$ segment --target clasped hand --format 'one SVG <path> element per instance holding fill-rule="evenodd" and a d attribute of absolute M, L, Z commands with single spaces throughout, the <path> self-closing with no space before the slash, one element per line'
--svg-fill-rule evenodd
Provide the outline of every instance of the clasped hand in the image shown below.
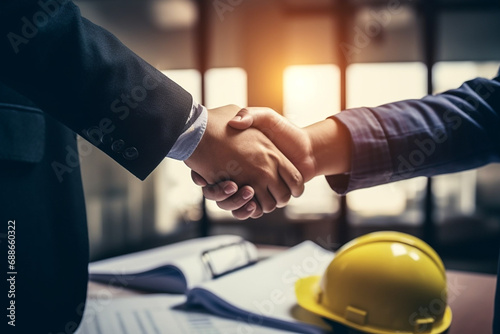
<path fill-rule="evenodd" d="M 332 117 L 304 128 L 299 128 L 271 109 L 267 108 L 245 108 L 240 110 L 237 106 L 231 105 L 225 107 L 209 110 L 207 129 L 198 147 L 186 163 L 192 170 L 193 182 L 203 187 L 203 194 L 208 199 L 215 200 L 221 209 L 232 211 L 234 217 L 239 219 L 256 218 L 279 207 L 286 205 L 291 196 L 297 197 L 303 193 L 304 183 L 318 175 L 329 175 L 347 172 L 350 167 L 350 138 L 346 129 Z"/>
<path fill-rule="evenodd" d="M 232 119 L 241 108 L 231 105 L 215 109 L 209 110 L 207 127 L 202 139 L 193 153 L 185 162 L 192 170 L 195 183 L 204 186 L 204 194 L 207 198 L 216 200 L 221 208 L 233 211 L 233 215 L 238 218 L 258 217 L 279 207 L 286 205 L 292 195 L 296 197 L 301 195 L 304 189 L 304 172 L 301 165 L 296 166 L 286 157 L 286 153 L 292 153 L 292 149 L 284 150 L 278 149 L 272 141 L 274 127 L 269 128 L 266 135 L 266 130 L 262 131 L 247 124 L 248 120 L 244 117 L 239 121 Z"/>

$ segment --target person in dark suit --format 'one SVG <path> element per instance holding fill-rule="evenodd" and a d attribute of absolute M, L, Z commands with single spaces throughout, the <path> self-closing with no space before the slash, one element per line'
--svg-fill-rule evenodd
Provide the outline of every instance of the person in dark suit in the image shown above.
<path fill-rule="evenodd" d="M 242 130 L 252 126 L 266 131 L 278 147 L 298 167 L 306 182 L 317 175 L 325 175 L 332 189 L 341 195 L 354 190 L 420 176 L 430 176 L 461 171 L 479 167 L 489 163 L 500 162 L 500 70 L 494 79 L 478 78 L 465 82 L 461 87 L 417 100 L 408 100 L 391 103 L 372 108 L 356 108 L 347 110 L 303 129 L 296 127 L 274 111 L 266 108 L 245 108 L 228 124 Z M 252 201 L 234 198 L 240 194 L 230 196 L 222 192 L 222 188 L 233 184 L 229 181 L 209 186 L 203 178 L 193 172 L 194 183 L 204 186 L 204 193 L 207 198 L 218 201 L 219 206 L 232 211 L 237 218 L 244 219 L 250 217 L 252 212 L 244 209 Z M 494 324 L 494 333 L 500 333 L 500 283 L 497 278 Z"/>
<path fill-rule="evenodd" d="M 208 111 L 193 100 L 191 95 L 128 49 L 110 33 L 81 17 L 78 7 L 68 0 L 4 0 L 0 4 L 0 246 L 3 261 L 1 278 L 2 284 L 2 333 L 73 333 L 78 326 L 84 310 L 86 294 L 88 253 L 87 230 L 79 163 L 79 151 L 89 153 L 94 145 L 140 179 L 145 179 L 166 156 L 182 160 L 210 182 L 216 182 L 229 176 L 246 192 L 238 192 L 246 198 L 255 194 L 259 201 L 252 210 L 272 211 L 277 205 L 285 205 L 291 194 L 298 195 L 304 190 L 301 174 L 261 132 L 256 130 L 245 133 L 227 127 L 227 123 L 240 109 L 234 105 Z M 89 141 L 77 148 L 76 133 Z M 236 192 L 236 187 L 225 190 L 230 194 Z"/>

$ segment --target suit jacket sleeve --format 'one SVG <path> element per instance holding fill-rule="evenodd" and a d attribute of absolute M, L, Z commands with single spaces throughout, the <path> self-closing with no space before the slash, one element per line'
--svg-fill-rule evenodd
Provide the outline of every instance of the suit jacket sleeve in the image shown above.
<path fill-rule="evenodd" d="M 360 108 L 346 110 L 335 116 L 339 120 L 348 128 L 352 139 L 352 155 L 351 172 L 344 175 L 327 176 L 327 180 L 332 188 L 339 193 L 344 194 L 352 190 L 369 187 L 399 180 L 461 171 L 478 167 L 488 163 L 500 161 L 500 79 L 498 75 L 493 80 L 479 78 L 466 82 L 459 88 L 418 100 L 408 100 L 387 104 L 373 108 Z"/>
<path fill-rule="evenodd" d="M 81 17 L 78 7 L 68 0 L 3 0 L 0 5 L 0 52 L 2 59 L 0 66 L 0 80 L 35 102 L 45 113 L 49 114 L 95 145 L 139 178 L 144 179 L 165 157 L 182 131 L 192 106 L 192 96 L 136 55 L 109 32 Z"/>

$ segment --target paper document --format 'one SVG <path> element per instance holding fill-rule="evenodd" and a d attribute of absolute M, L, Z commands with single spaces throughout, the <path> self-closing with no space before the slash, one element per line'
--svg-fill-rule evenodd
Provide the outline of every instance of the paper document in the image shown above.
<path fill-rule="evenodd" d="M 114 285 L 120 284 L 126 287 L 132 287 L 155 292 L 182 293 L 200 283 L 250 264 L 257 260 L 257 251 L 254 245 L 238 236 L 230 235 L 221 235 L 202 238 L 198 238 L 180 242 L 174 244 L 94 262 L 89 265 L 89 276 L 91 280 L 106 283 L 110 282 Z"/>
<path fill-rule="evenodd" d="M 322 275 L 324 271 L 335 255 L 310 241 L 306 241 L 282 253 L 253 265 L 217 279 L 208 281 L 200 284 L 188 292 L 188 305 L 201 305 L 212 313 L 250 323 L 256 323 L 277 328 L 296 331 L 303 333 L 317 334 L 327 332 L 332 329 L 320 317 L 305 310 L 298 306 L 294 290 L 294 286 L 297 279 L 311 275 Z"/>
<path fill-rule="evenodd" d="M 184 333 L 191 334 L 233 334 L 242 333 L 285 334 L 290 332 L 259 326 L 222 318 L 206 313 L 202 310 L 187 310 L 182 307 L 187 297 L 176 295 L 149 295 L 137 297 L 99 300 L 89 300 L 87 304 L 81 325 L 76 334 L 168 334 L 180 334 Z"/>

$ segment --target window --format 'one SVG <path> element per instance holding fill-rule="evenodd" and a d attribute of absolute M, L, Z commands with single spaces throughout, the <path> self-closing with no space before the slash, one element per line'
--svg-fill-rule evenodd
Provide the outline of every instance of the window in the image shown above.
<path fill-rule="evenodd" d="M 350 108 L 363 106 L 374 107 L 382 104 L 410 98 L 420 98 L 426 95 L 427 90 L 426 85 L 426 69 L 424 64 L 419 62 L 410 62 L 406 63 L 372 63 L 354 64 L 347 67 L 347 107 Z"/>
<path fill-rule="evenodd" d="M 460 215 L 470 215 L 474 213 L 476 209 L 476 181 L 478 173 L 482 173 L 484 179 L 500 179 L 500 170 L 498 166 L 492 165 L 487 168 L 476 170 L 472 170 L 463 172 L 438 176 L 434 178 L 433 188 L 433 192 L 437 209 L 437 220 L 441 221 L 446 217 Z M 479 77 L 491 78 L 495 76 L 498 70 L 499 62 L 486 62 L 456 61 L 454 62 L 440 62 L 435 64 L 433 68 L 434 86 L 434 91 L 437 93 L 458 87 L 465 81 Z M 482 189 L 481 184 L 477 183 L 477 188 Z"/>
<path fill-rule="evenodd" d="M 347 102 L 348 108 L 364 106 L 373 107 L 386 103 L 409 98 L 420 98 L 426 94 L 426 69 L 423 63 L 416 62 L 406 63 L 367 63 L 350 65 L 347 69 Z M 359 218 L 377 216 L 407 216 L 401 220 L 417 223 L 421 220 L 420 204 L 424 193 L 426 183 L 424 177 L 411 180 L 404 181 L 355 191 L 347 195 L 347 202 L 349 210 L 353 213 L 353 224 Z"/>
<path fill-rule="evenodd" d="M 238 68 L 214 68 L 208 70 L 205 75 L 206 98 L 205 105 L 209 108 L 213 108 L 231 104 L 235 104 L 242 107 L 247 106 L 247 78 L 245 70 Z"/>
<path fill-rule="evenodd" d="M 340 111 L 340 75 L 338 67 L 334 65 L 297 65 L 286 68 L 284 72 L 284 115 L 291 121 L 298 126 L 303 127 L 319 121 Z"/>
<path fill-rule="evenodd" d="M 295 124 L 301 127 L 314 123 L 338 112 L 340 108 L 340 76 L 338 67 L 334 65 L 298 65 L 286 68 L 284 72 L 284 115 Z M 319 216 L 333 214 L 337 212 L 339 208 L 338 197 L 330 189 L 324 178 L 315 178 L 306 184 L 305 194 L 298 198 L 292 198 L 285 210 L 286 216 L 292 219 L 307 218 L 315 218 Z"/>
<path fill-rule="evenodd" d="M 155 198 L 155 227 L 158 233 L 165 234 L 171 233 L 182 219 L 193 221 L 199 220 L 202 214 L 200 206 L 202 199 L 201 189 L 192 182 L 190 174 L 190 170 L 183 162 L 172 159 L 165 159 L 158 168 L 156 173 Z M 201 75 L 197 70 L 191 69 L 183 70 L 170 70 L 161 72 L 190 92 L 195 100 L 201 101 Z"/>

